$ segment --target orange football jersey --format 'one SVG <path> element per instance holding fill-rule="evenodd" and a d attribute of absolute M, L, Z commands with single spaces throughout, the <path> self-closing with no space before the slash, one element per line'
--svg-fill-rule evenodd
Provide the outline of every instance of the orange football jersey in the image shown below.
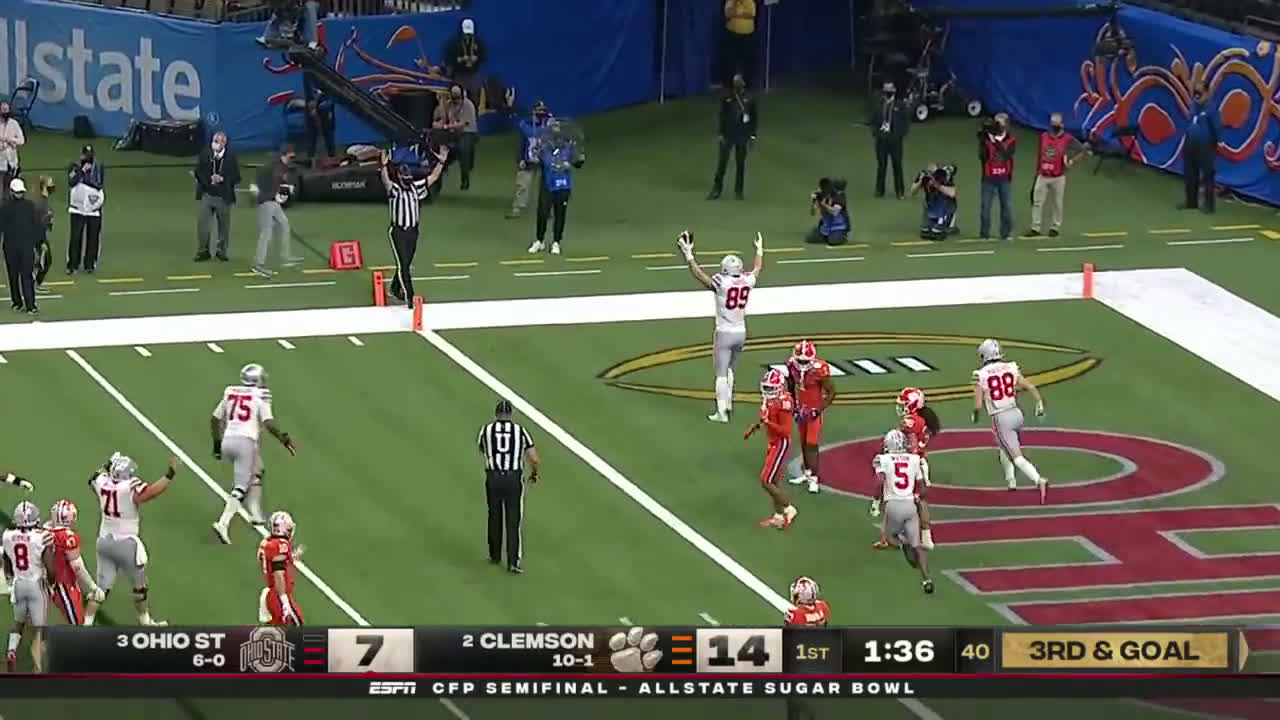
<path fill-rule="evenodd" d="M 795 363 L 788 363 L 791 380 L 793 384 L 795 396 L 800 408 L 804 410 L 822 408 L 824 404 L 822 390 L 823 381 L 832 374 L 830 367 L 826 362 L 816 358 L 807 369 L 802 371 Z"/>
<path fill-rule="evenodd" d="M 794 416 L 793 411 L 794 407 L 792 399 L 785 395 L 767 399 L 761 411 L 761 419 L 765 424 L 768 438 L 771 443 L 789 439 L 792 433 Z"/>
<path fill-rule="evenodd" d="M 826 626 L 830 618 L 830 611 L 828 603 L 823 600 L 818 600 L 812 605 L 803 605 L 790 609 L 785 616 L 785 624 L 795 626 Z"/>
<path fill-rule="evenodd" d="M 906 434 L 910 442 L 909 451 L 915 454 L 923 455 L 931 436 L 929 429 L 923 418 L 918 413 L 910 413 L 902 418 L 901 431 Z"/>
<path fill-rule="evenodd" d="M 285 565 L 284 573 L 287 593 L 291 594 L 294 588 L 296 569 L 294 562 L 293 549 L 289 539 L 273 535 L 262 540 L 259 546 L 258 553 L 259 564 L 264 576 L 266 587 L 274 589 L 272 563 L 283 559 Z"/>
<path fill-rule="evenodd" d="M 53 537 L 54 556 L 50 571 L 53 582 L 62 585 L 75 586 L 77 582 L 76 574 L 70 563 L 68 552 L 79 550 L 81 545 L 79 536 L 72 528 L 64 527 L 54 527 L 49 530 Z"/>

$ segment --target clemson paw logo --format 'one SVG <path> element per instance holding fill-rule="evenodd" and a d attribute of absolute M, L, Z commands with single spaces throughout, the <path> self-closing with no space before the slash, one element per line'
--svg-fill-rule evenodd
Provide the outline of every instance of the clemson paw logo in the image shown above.
<path fill-rule="evenodd" d="M 609 639 L 609 647 L 612 652 L 610 659 L 613 668 L 619 673 L 641 673 L 653 671 L 664 654 L 656 648 L 659 640 L 657 633 L 646 633 L 643 627 L 632 627 L 626 632 L 618 632 Z"/>

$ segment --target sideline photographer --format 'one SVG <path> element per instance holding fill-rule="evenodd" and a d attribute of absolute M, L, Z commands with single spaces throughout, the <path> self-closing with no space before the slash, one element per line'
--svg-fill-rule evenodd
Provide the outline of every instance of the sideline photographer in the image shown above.
<path fill-rule="evenodd" d="M 941 241 L 958 231 L 956 220 L 958 204 L 955 182 L 956 167 L 951 164 L 940 165 L 931 163 L 919 173 L 911 188 L 911 196 L 924 193 L 920 237 L 926 240 Z"/>
<path fill-rule="evenodd" d="M 851 227 L 847 208 L 846 185 L 845 179 L 835 179 L 821 178 L 817 189 L 811 195 L 810 215 L 819 215 L 818 225 L 812 230 L 807 239 L 808 243 L 823 243 L 830 246 L 845 245 L 848 241 L 848 235 Z"/>
<path fill-rule="evenodd" d="M 989 120 L 985 121 L 977 136 L 978 142 L 978 155 L 982 170 L 979 238 L 985 241 L 990 239 L 991 204 L 997 197 L 1000 205 L 1000 237 L 1004 240 L 1011 240 L 1013 225 L 1013 213 L 1011 188 L 1017 139 L 1008 131 L 1009 119 L 1007 114 L 999 113 Z"/>

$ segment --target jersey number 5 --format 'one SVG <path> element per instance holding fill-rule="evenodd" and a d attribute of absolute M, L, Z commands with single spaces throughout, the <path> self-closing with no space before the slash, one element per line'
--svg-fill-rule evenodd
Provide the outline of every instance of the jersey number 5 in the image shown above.
<path fill-rule="evenodd" d="M 242 422 L 246 422 L 250 420 L 252 416 L 252 396 L 243 394 L 228 394 L 227 399 L 228 417 Z"/>
<path fill-rule="evenodd" d="M 1014 397 L 1016 388 L 1014 377 L 1012 373 L 1007 372 L 1000 375 L 992 375 L 988 377 L 986 385 L 988 393 L 992 401 L 998 401 L 1008 397 Z"/>
<path fill-rule="evenodd" d="M 894 487 L 900 490 L 905 490 L 911 486 L 911 480 L 906 472 L 909 464 L 905 462 L 896 462 L 894 465 L 894 474 L 897 479 L 894 483 Z"/>
<path fill-rule="evenodd" d="M 747 286 L 733 286 L 726 291 L 725 308 L 731 310 L 738 309 L 746 309 L 751 288 Z"/>
<path fill-rule="evenodd" d="M 103 507 L 102 511 L 104 516 L 115 518 L 119 518 L 120 514 L 118 506 L 118 494 L 117 490 L 111 489 L 104 489 L 100 492 L 103 503 Z"/>

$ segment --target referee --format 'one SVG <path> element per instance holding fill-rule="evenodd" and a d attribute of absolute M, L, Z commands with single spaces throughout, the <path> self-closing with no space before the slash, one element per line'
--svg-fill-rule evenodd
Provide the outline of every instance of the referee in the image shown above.
<path fill-rule="evenodd" d="M 530 466 L 529 483 L 538 482 L 540 460 L 528 431 L 511 419 L 513 409 L 511 403 L 505 399 L 499 401 L 495 408 L 495 420 L 480 428 L 477 442 L 480 453 L 484 459 L 486 472 L 486 494 L 488 509 L 488 545 L 490 562 L 495 565 L 501 562 L 501 549 L 505 522 L 508 570 L 513 573 L 522 573 L 522 521 L 524 486 L 523 467 L 526 461 Z"/>
<path fill-rule="evenodd" d="M 436 184 L 444 167 L 448 149 L 442 147 L 435 166 L 427 177 L 415 179 L 409 165 L 389 165 L 389 155 L 384 151 L 380 158 L 380 176 L 389 201 L 390 219 L 388 234 L 396 266 L 396 274 L 389 288 L 392 295 L 412 307 L 414 295 L 411 273 L 411 266 L 418 246 L 420 213 L 420 202 L 428 197 L 429 188 Z"/>

